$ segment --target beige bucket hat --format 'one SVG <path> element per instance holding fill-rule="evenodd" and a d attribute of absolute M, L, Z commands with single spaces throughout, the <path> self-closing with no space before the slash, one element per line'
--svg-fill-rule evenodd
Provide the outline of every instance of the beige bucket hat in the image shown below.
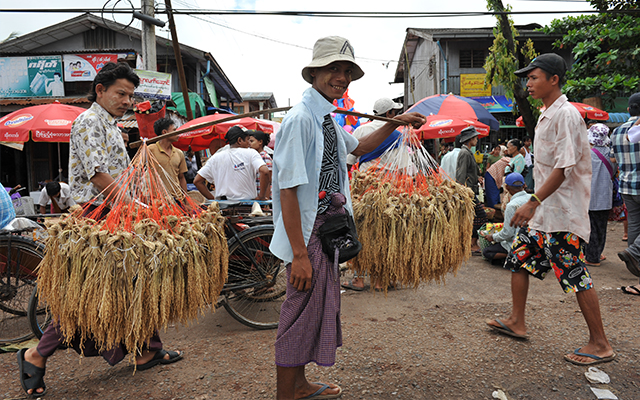
<path fill-rule="evenodd" d="M 314 45 L 312 59 L 311 63 L 302 70 L 302 75 L 305 81 L 311 84 L 314 78 L 311 76 L 310 69 L 323 67 L 337 61 L 348 61 L 353 63 L 354 67 L 352 74 L 352 80 L 354 81 L 361 78 L 364 74 L 362 70 L 356 63 L 353 48 L 347 39 L 337 36 L 331 36 L 318 39 Z"/>

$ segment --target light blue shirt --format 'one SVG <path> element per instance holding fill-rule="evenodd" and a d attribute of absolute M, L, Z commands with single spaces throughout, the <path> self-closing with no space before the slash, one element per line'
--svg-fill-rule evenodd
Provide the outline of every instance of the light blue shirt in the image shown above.
<path fill-rule="evenodd" d="M 14 206 L 10 196 L 4 187 L 0 186 L 0 230 L 4 227 L 16 217 Z"/>
<path fill-rule="evenodd" d="M 508 251 L 510 251 L 511 245 L 515 236 L 517 231 L 516 227 L 511 226 L 510 222 L 515 213 L 518 208 L 528 201 L 529 201 L 531 196 L 523 190 L 513 195 L 506 207 L 504 215 L 504 225 L 501 231 L 493 235 L 493 241 L 498 242 Z"/>
<path fill-rule="evenodd" d="M 275 231 L 269 248 L 275 256 L 286 262 L 293 262 L 293 252 L 283 223 L 280 196 L 280 190 L 296 187 L 301 219 L 301 226 L 305 244 L 308 244 L 316 217 L 318 204 L 319 180 L 324 148 L 324 137 L 322 127 L 324 116 L 334 111 L 335 107 L 312 87 L 305 91 L 301 102 L 293 107 L 283 120 L 276 139 L 273 160 L 272 182 L 273 188 L 273 216 Z M 359 141 L 348 133 L 333 120 L 338 140 L 338 159 L 340 183 L 340 191 L 346 198 L 345 208 L 352 214 L 351 198 L 346 163 L 347 155 L 357 148 Z"/>

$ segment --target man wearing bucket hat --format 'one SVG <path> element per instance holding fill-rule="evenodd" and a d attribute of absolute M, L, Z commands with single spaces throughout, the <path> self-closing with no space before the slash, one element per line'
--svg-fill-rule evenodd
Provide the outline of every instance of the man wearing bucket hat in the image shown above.
<path fill-rule="evenodd" d="M 469 187 L 475 194 L 474 198 L 475 214 L 472 233 L 472 243 L 471 247 L 472 255 L 482 255 L 478 243 L 478 230 L 485 224 L 487 220 L 483 205 L 478 199 L 479 190 L 478 185 L 479 181 L 478 176 L 478 166 L 476 162 L 472 148 L 476 146 L 479 134 L 473 125 L 463 129 L 458 137 L 462 146 L 457 161 L 455 180 L 462 185 Z"/>
<path fill-rule="evenodd" d="M 277 399 L 323 398 L 338 398 L 343 391 L 336 385 L 307 382 L 304 366 L 312 361 L 321 366 L 332 366 L 335 362 L 336 348 L 342 345 L 340 321 L 340 285 L 337 261 L 333 263 L 323 251 L 317 229 L 330 217 L 352 211 L 346 162 L 347 153 L 358 156 L 371 152 L 387 138 L 398 125 L 408 123 L 418 127 L 427 121 L 421 114 L 411 113 L 395 117 L 398 123 L 386 123 L 381 128 L 359 140 L 348 134 L 330 116 L 336 108 L 331 102 L 342 97 L 351 82 L 365 75 L 355 61 L 353 48 L 347 39 L 336 36 L 320 38 L 314 45 L 312 62 L 302 70 L 303 79 L 313 85 L 304 92 L 302 101 L 291 109 L 283 121 L 276 140 L 273 162 L 273 216 L 275 229 L 270 248 L 273 254 L 286 262 L 288 281 L 286 299 L 282 306 L 275 348 L 277 371 Z"/>
<path fill-rule="evenodd" d="M 483 249 L 483 256 L 489 260 L 500 259 L 506 258 L 511 246 L 511 244 L 516 234 L 517 228 L 509 223 L 517 209 L 528 201 L 530 197 L 525 191 L 524 177 L 517 172 L 513 172 L 505 177 L 506 189 L 512 197 L 505 209 L 504 218 L 504 225 L 502 230 L 494 234 L 485 236 L 488 241 L 497 243 Z"/>
<path fill-rule="evenodd" d="M 561 88 L 566 69 L 565 61 L 556 54 L 549 53 L 538 56 L 529 66 L 515 72 L 517 76 L 528 78 L 527 89 L 532 98 L 541 99 L 546 108 L 541 115 L 535 130 L 534 147 L 537 151 L 534 175 L 537 189 L 528 202 L 520 206 L 510 221 L 512 225 L 520 227 L 505 263 L 505 268 L 511 269 L 512 313 L 507 319 L 486 320 L 490 328 L 502 334 L 522 339 L 526 339 L 525 311 L 530 275 L 542 280 L 552 269 L 565 293 L 574 292 L 588 327 L 590 336 L 588 344 L 564 356 L 566 361 L 579 365 L 589 365 L 612 361 L 616 356 L 605 335 L 597 297 L 590 274 L 584 262 L 584 244 L 589 240 L 590 228 L 588 212 L 591 186 L 591 154 L 584 121 L 562 92 Z"/>

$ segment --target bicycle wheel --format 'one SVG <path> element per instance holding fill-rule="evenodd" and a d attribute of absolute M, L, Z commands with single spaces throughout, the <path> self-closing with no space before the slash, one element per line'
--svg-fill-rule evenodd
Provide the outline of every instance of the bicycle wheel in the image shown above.
<path fill-rule="evenodd" d="M 37 282 L 30 297 L 28 308 L 28 317 L 31 329 L 31 330 L 39 340 L 52 320 L 51 316 L 45 302 L 39 300 L 37 292 Z"/>
<path fill-rule="evenodd" d="M 24 237 L 12 235 L 0 236 L 0 343 L 13 343 L 25 340 L 33 336 L 28 318 L 28 306 L 30 297 L 35 286 L 36 278 L 34 271 L 44 256 L 44 246 Z"/>
<path fill-rule="evenodd" d="M 250 327 L 257 329 L 277 329 L 281 306 L 286 296 L 286 271 L 284 263 L 272 254 L 268 248 L 274 231 L 273 225 L 262 225 L 245 230 L 239 234 L 239 240 L 233 240 L 229 245 L 229 265 L 228 280 L 225 286 L 223 306 L 238 321 Z"/>

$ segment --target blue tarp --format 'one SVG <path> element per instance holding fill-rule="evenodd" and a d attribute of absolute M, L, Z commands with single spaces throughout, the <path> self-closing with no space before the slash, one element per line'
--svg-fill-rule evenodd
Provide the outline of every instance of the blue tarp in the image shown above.
<path fill-rule="evenodd" d="M 508 99 L 503 95 L 499 95 L 497 96 L 469 97 L 475 100 L 482 104 L 485 109 L 492 113 L 499 112 L 512 112 L 513 102 Z"/>
<path fill-rule="evenodd" d="M 605 122 L 614 123 L 623 123 L 627 122 L 630 117 L 630 113 L 609 113 L 609 118 L 610 119 Z"/>

